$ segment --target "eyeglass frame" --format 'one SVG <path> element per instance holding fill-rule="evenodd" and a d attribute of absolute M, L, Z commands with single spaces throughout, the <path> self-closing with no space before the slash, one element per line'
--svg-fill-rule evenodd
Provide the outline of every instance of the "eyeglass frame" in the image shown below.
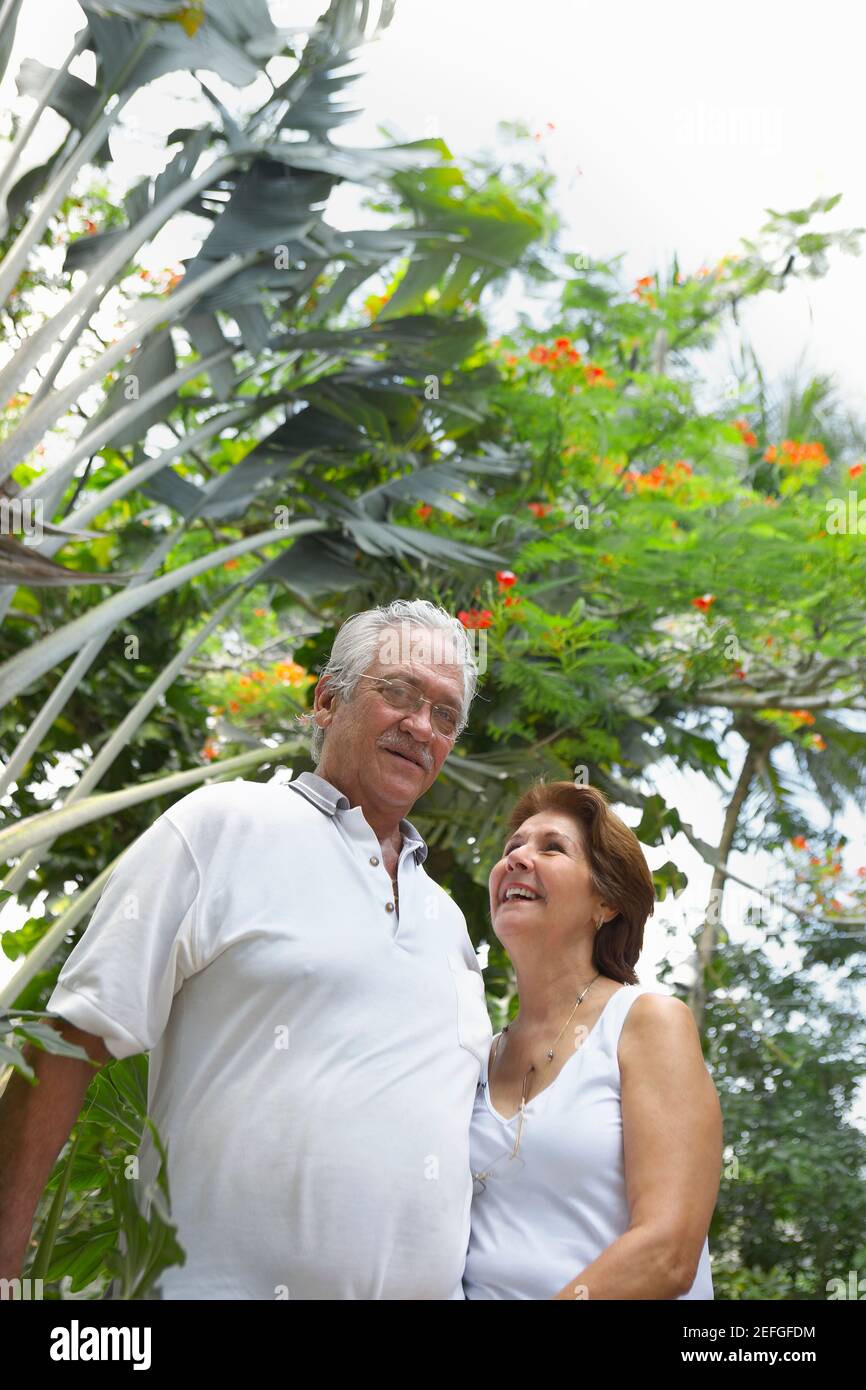
<path fill-rule="evenodd" d="M 460 715 L 457 715 L 457 723 L 453 734 L 444 733 L 433 724 L 433 713 L 437 708 L 448 710 L 449 714 L 454 713 L 453 708 L 423 696 L 411 683 L 400 678 L 386 678 L 382 676 L 370 676 L 362 673 L 358 678 L 372 680 L 388 686 L 400 684 L 416 692 L 416 702 L 414 706 L 403 713 L 407 714 L 417 712 L 423 704 L 429 704 L 431 708 L 431 727 L 442 736 L 455 741 L 466 726 Z"/>

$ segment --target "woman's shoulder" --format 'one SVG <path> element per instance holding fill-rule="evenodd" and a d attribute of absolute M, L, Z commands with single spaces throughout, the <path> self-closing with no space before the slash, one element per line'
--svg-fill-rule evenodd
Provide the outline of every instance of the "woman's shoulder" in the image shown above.
<path fill-rule="evenodd" d="M 632 987 L 629 992 L 634 995 L 625 1015 L 619 1039 L 618 1051 L 621 1062 L 632 1054 L 646 1056 L 648 1052 L 668 1053 L 672 1049 L 701 1043 L 692 1012 L 684 1002 L 675 996 L 649 987 Z"/>

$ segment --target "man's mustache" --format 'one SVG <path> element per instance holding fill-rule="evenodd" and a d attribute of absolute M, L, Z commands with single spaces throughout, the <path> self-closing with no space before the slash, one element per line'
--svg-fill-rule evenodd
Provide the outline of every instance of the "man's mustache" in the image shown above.
<path fill-rule="evenodd" d="M 432 761 L 428 752 L 417 744 L 410 744 L 389 742 L 379 745 L 385 748 L 401 754 L 420 765 L 425 770 L 429 770 Z"/>

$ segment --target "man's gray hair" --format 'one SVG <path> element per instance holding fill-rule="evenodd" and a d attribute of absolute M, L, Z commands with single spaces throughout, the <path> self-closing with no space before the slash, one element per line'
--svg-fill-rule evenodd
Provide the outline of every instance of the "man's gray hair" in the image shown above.
<path fill-rule="evenodd" d="M 390 662 L 389 652 L 394 652 L 393 665 L 407 663 L 414 658 L 437 663 L 454 661 L 463 667 L 463 693 L 457 737 L 463 732 L 468 721 L 469 710 L 477 689 L 478 672 L 471 643 L 463 624 L 444 609 L 427 600 L 394 600 L 389 604 L 355 614 L 341 626 L 319 678 L 328 676 L 330 689 L 348 700 L 356 688 L 359 678 L 377 658 L 385 664 Z M 294 716 L 298 723 L 312 725 L 311 753 L 315 765 L 319 762 L 326 732 L 316 723 L 312 712 Z M 429 635 L 419 644 L 414 628 L 423 628 Z M 418 658 L 419 646 L 424 655 Z"/>

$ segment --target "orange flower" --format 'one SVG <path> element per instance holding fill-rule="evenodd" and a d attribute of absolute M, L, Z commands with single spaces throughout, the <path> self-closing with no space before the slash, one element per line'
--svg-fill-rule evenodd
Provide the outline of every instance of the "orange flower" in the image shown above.
<path fill-rule="evenodd" d="M 532 511 L 537 518 L 541 519 L 550 512 L 552 508 L 552 504 L 548 504 L 539 502 L 531 502 L 527 504 L 528 509 Z"/>
<path fill-rule="evenodd" d="M 794 467 L 802 463 L 816 463 L 820 467 L 826 467 L 830 461 L 820 441 L 809 441 L 803 442 L 791 439 L 784 439 L 781 443 L 781 458 L 775 445 L 771 446 L 765 451 L 764 460 Z"/>
<path fill-rule="evenodd" d="M 805 850 L 809 848 L 807 842 L 803 835 L 792 836 L 791 843 L 796 848 Z"/>
<path fill-rule="evenodd" d="M 462 610 L 458 611 L 457 617 L 465 627 L 473 629 L 486 628 L 492 625 L 493 617 L 491 610 L 477 610 L 473 608 L 469 610 Z"/>
<path fill-rule="evenodd" d="M 506 594 L 504 601 L 504 606 L 509 607 L 518 605 L 522 603 L 522 597 L 518 595 L 512 595 Z"/>
<path fill-rule="evenodd" d="M 228 569 L 233 569 L 237 567 L 239 563 L 239 559 L 235 557 L 230 559 L 223 563 L 223 568 Z"/>
<path fill-rule="evenodd" d="M 274 672 L 278 679 L 287 681 L 293 685 L 298 685 L 308 678 L 306 670 L 300 664 L 293 662 L 277 662 L 273 668 Z"/>
<path fill-rule="evenodd" d="M 219 755 L 219 748 L 213 741 L 207 740 L 200 751 L 200 755 L 209 761 L 216 759 Z"/>
<path fill-rule="evenodd" d="M 584 371 L 588 386 L 608 387 L 612 388 L 615 384 L 613 380 L 607 376 L 603 368 L 599 367 L 591 363 L 584 365 Z"/>
<path fill-rule="evenodd" d="M 743 443 L 751 447 L 755 447 L 758 443 L 755 435 L 748 425 L 748 422 L 744 419 L 738 419 L 733 422 L 735 427 L 740 433 Z"/>
<path fill-rule="evenodd" d="M 857 477 L 863 471 L 864 465 L 862 461 L 859 461 L 848 468 L 848 474 L 852 479 Z"/>
<path fill-rule="evenodd" d="M 433 506 L 420 504 L 415 508 L 415 513 L 420 520 L 424 521 L 433 513 Z"/>
<path fill-rule="evenodd" d="M 707 612 L 715 601 L 715 596 L 711 594 L 706 594 L 692 599 L 691 604 L 703 612 Z"/>
<path fill-rule="evenodd" d="M 571 347 L 571 340 L 567 337 L 558 337 L 555 341 L 555 348 L 560 351 L 563 351 Z"/>
<path fill-rule="evenodd" d="M 798 724 L 814 724 L 815 720 L 810 711 L 803 709 L 791 711 L 791 716 L 798 720 Z"/>
<path fill-rule="evenodd" d="M 263 607 L 259 607 L 254 609 L 254 615 L 258 617 L 262 617 L 266 615 L 267 610 Z"/>
<path fill-rule="evenodd" d="M 542 364 L 546 363 L 548 359 L 548 350 L 544 347 L 540 345 L 535 345 L 527 354 L 528 358 L 534 362 Z"/>

